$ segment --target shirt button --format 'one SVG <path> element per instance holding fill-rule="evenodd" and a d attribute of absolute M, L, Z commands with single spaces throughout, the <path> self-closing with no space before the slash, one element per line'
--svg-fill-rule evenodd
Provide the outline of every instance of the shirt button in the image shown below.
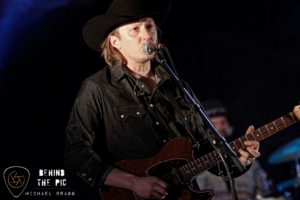
<path fill-rule="evenodd" d="M 152 108 L 155 106 L 152 104 L 148 105 Z"/>
<path fill-rule="evenodd" d="M 80 174 L 84 177 L 88 174 L 85 173 Z"/>
<path fill-rule="evenodd" d="M 88 180 L 90 183 L 93 179 L 92 178 L 88 178 Z"/>
<path fill-rule="evenodd" d="M 157 122 L 155 122 L 156 125 L 160 125 L 159 124 L 158 120 Z"/>
<path fill-rule="evenodd" d="M 168 141 L 165 139 L 164 138 L 163 143 L 166 143 Z"/>
<path fill-rule="evenodd" d="M 144 84 L 141 84 L 141 88 L 144 88 L 145 87 Z"/>
<path fill-rule="evenodd" d="M 136 115 L 140 115 L 141 114 L 138 110 L 136 113 Z"/>
<path fill-rule="evenodd" d="M 119 116 L 122 118 L 126 117 L 122 114 L 122 115 Z"/>

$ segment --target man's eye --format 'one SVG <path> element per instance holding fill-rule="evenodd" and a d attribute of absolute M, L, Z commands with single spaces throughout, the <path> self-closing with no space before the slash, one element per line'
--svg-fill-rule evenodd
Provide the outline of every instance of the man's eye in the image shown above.
<path fill-rule="evenodd" d="M 152 24 L 148 24 L 147 26 L 146 24 L 146 28 L 149 30 L 153 28 L 153 25 Z"/>
<path fill-rule="evenodd" d="M 139 29 L 139 27 L 134 27 L 133 26 L 132 31 L 138 31 Z"/>

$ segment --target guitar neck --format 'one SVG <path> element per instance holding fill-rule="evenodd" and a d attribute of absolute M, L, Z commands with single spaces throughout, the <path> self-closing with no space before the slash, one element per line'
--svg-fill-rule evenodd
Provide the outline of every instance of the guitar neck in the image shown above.
<path fill-rule="evenodd" d="M 238 149 L 245 149 L 244 142 L 248 140 L 252 140 L 261 141 L 290 126 L 298 121 L 299 121 L 293 111 L 287 115 L 281 117 L 257 129 L 252 133 L 244 136 L 233 141 L 229 145 L 239 156 Z M 204 171 L 213 167 L 221 161 L 221 160 L 216 151 L 213 151 L 209 153 L 186 164 L 178 169 L 184 180 L 184 181 L 188 182 L 190 180 L 196 175 Z M 219 149 L 221 153 L 225 153 L 224 146 Z"/>

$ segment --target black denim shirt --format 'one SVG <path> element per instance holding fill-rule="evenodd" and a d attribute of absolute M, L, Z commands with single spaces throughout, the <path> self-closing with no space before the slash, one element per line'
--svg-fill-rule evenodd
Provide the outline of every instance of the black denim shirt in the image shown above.
<path fill-rule="evenodd" d="M 153 156 L 158 153 L 165 143 L 170 139 L 179 136 L 186 136 L 185 126 L 194 133 L 199 136 L 203 153 L 210 149 L 205 138 L 204 130 L 202 120 L 197 116 L 186 102 L 167 73 L 159 66 L 154 67 L 156 75 L 160 80 L 157 86 L 151 94 L 147 88 L 143 83 L 133 78 L 124 70 L 124 66 L 116 66 L 111 69 L 107 67 L 101 70 L 84 81 L 78 94 L 71 112 L 70 118 L 67 126 L 66 147 L 65 155 L 66 167 L 76 174 L 91 186 L 98 186 L 102 185 L 107 175 L 113 167 L 113 163 L 120 160 L 146 158 Z M 177 103 L 180 110 L 177 112 L 170 100 L 172 97 Z"/>

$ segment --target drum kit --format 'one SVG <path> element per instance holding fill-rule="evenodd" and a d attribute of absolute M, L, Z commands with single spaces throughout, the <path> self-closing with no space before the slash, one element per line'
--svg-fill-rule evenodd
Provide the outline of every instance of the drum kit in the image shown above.
<path fill-rule="evenodd" d="M 287 162 L 293 162 L 294 167 L 295 171 L 295 177 L 289 180 L 284 181 L 276 185 L 278 191 L 280 192 L 284 192 L 285 190 L 292 189 L 298 189 L 300 186 L 300 161 L 299 163 L 300 157 L 300 138 L 299 138 L 292 141 L 281 147 L 272 154 L 268 160 L 269 164 L 279 164 Z"/>

